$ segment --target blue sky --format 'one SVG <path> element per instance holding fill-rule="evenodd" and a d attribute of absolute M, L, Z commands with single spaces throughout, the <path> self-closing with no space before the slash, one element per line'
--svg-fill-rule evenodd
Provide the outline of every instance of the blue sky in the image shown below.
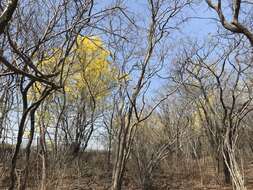
<path fill-rule="evenodd" d="M 177 45 L 181 45 L 180 43 L 187 40 L 192 39 L 190 40 L 196 41 L 196 40 L 200 42 L 204 41 L 207 37 L 215 33 L 217 29 L 217 22 L 209 18 L 216 18 L 216 14 L 208 8 L 207 4 L 203 1 L 201 3 L 194 5 L 190 8 L 185 9 L 183 13 L 185 17 L 192 17 L 186 23 L 182 25 L 180 32 L 176 31 L 170 36 L 168 36 L 168 41 L 174 43 L 172 46 Z M 133 12 L 138 15 L 140 15 L 140 18 L 148 18 L 148 13 L 144 11 L 147 10 L 147 0 L 126 0 L 125 4 L 131 12 Z M 151 84 L 147 99 L 152 102 L 156 95 L 161 92 L 161 86 L 166 82 L 161 79 L 154 78 Z M 172 60 L 168 59 L 165 64 L 166 64 L 165 70 L 163 71 L 164 73 L 169 72 L 169 68 Z M 89 147 L 95 148 L 101 148 L 98 141 L 91 142 Z M 110 0 L 102 2 L 105 4 L 100 4 L 101 7 L 108 5 L 113 2 Z M 171 52 L 172 59 L 175 52 Z"/>
<path fill-rule="evenodd" d="M 168 43 L 171 47 L 168 58 L 165 62 L 165 66 L 161 73 L 163 76 L 167 76 L 170 71 L 171 62 L 175 56 L 177 49 L 180 45 L 184 44 L 182 42 L 190 40 L 193 41 L 203 42 L 206 38 L 215 34 L 217 29 L 217 22 L 210 18 L 217 18 L 216 13 L 210 9 L 204 0 L 199 3 L 195 3 L 190 7 L 186 7 L 182 12 L 184 18 L 189 18 L 187 22 L 181 25 L 180 31 L 172 31 L 171 35 L 168 36 L 164 43 Z M 132 12 L 136 15 L 140 16 L 138 21 L 138 25 L 141 26 L 143 22 L 147 23 L 149 20 L 147 0 L 125 0 L 123 4 L 126 7 L 128 11 Z M 160 92 L 161 86 L 167 82 L 164 80 L 158 78 L 158 77 L 153 79 L 150 87 L 149 94 L 149 98 L 153 98 L 157 92 Z M 117 0 L 106 0 L 104 1 L 99 1 L 96 8 L 97 10 L 102 9 L 107 6 L 109 6 Z"/>
<path fill-rule="evenodd" d="M 191 8 L 193 9 L 187 8 L 184 13 L 185 16 L 194 17 L 201 17 L 199 18 L 193 18 L 183 25 L 182 26 L 180 32 L 175 32 L 173 35 L 177 41 L 174 41 L 174 43 L 180 43 L 180 41 L 190 39 L 198 40 L 200 41 L 204 40 L 207 36 L 212 34 L 216 32 L 217 27 L 217 23 L 210 19 L 202 19 L 205 18 L 216 18 L 216 14 L 211 11 L 208 7 L 204 1 L 198 5 L 195 5 Z M 128 0 L 124 2 L 128 9 L 136 14 L 140 15 L 140 17 L 144 18 L 149 15 L 148 14 L 148 13 L 144 11 L 147 10 L 147 0 Z M 154 95 L 161 86 L 161 84 L 164 84 L 158 79 L 154 79 L 151 84 L 150 98 L 152 98 L 152 94 Z M 99 0 L 96 9 L 98 9 L 108 5 L 112 3 L 112 0 Z M 98 143 L 91 143 L 90 146 L 93 146 Z M 167 61 L 168 66 L 170 64 L 170 60 Z"/>
<path fill-rule="evenodd" d="M 192 19 L 188 22 L 187 23 L 182 30 L 182 32 L 186 34 L 187 36 L 192 37 L 203 38 L 210 33 L 214 32 L 216 29 L 217 23 L 214 22 L 216 21 L 209 19 L 212 18 L 216 18 L 217 16 L 213 11 L 209 9 L 205 1 L 204 0 L 197 4 L 192 5 L 192 8 L 188 8 L 184 10 L 184 12 L 185 16 L 196 17 L 200 17 L 198 18 Z M 128 1 L 124 1 L 125 6 L 127 6 L 129 10 L 141 16 L 141 17 L 145 16 L 149 16 L 145 10 L 147 10 L 147 0 L 126 0 Z M 104 1 L 99 1 L 98 4 L 100 4 L 98 8 L 106 6 L 108 6 L 114 2 L 113 0 L 106 0 Z M 208 19 L 203 19 L 205 18 L 210 18 Z"/>

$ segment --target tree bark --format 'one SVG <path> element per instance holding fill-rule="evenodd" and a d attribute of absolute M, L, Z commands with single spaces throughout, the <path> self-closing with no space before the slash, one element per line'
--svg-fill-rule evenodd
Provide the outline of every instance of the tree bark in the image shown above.
<path fill-rule="evenodd" d="M 153 184 L 151 179 L 149 175 L 147 175 L 149 174 L 145 175 L 143 180 L 142 183 L 142 190 L 154 190 Z"/>
<path fill-rule="evenodd" d="M 19 0 L 13 0 L 9 1 L 9 2 L 6 8 L 3 12 L 0 17 L 0 36 L 3 33 L 6 27 L 11 19 L 14 12 L 17 7 L 18 1 Z"/>
<path fill-rule="evenodd" d="M 29 172 L 30 159 L 31 147 L 33 140 L 35 129 L 35 112 L 37 108 L 36 106 L 35 108 L 31 110 L 30 115 L 30 134 L 29 141 L 26 148 L 26 162 L 24 178 L 23 182 L 20 183 L 22 183 L 21 186 L 20 190 L 24 190 L 26 189 L 26 185 L 28 180 Z"/>
<path fill-rule="evenodd" d="M 221 159 L 223 160 L 223 168 L 224 180 L 225 184 L 231 184 L 231 178 L 228 166 L 227 165 L 225 159 L 227 160 L 228 164 L 230 164 L 230 159 L 227 151 L 225 151 L 225 154 L 224 152 L 226 158 Z"/>
<path fill-rule="evenodd" d="M 118 145 L 117 146 L 116 154 L 117 154 L 113 170 L 112 183 L 112 185 L 111 190 L 121 190 L 123 181 L 124 169 L 125 165 L 124 160 L 125 155 L 124 154 L 124 150 L 126 145 L 123 141 L 122 143 L 122 139 L 120 139 L 120 141 Z M 121 136 L 121 134 L 118 135 Z"/>

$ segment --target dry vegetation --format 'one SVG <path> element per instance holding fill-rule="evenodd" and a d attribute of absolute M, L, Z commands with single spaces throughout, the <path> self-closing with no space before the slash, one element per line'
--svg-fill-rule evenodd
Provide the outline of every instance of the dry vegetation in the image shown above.
<path fill-rule="evenodd" d="M 106 190 L 225 190 L 253 190 L 253 118 L 253 1 L 229 0 L 142 0 L 137 2 L 120 0 L 22 0 L 1 0 L 0 5 L 0 189 L 16 190 Z M 205 32 L 196 38 L 190 33 L 197 30 Z M 204 21 L 206 28 L 197 25 Z"/>
<path fill-rule="evenodd" d="M 179 160 L 173 156 L 169 156 L 154 170 L 152 180 L 154 181 L 153 186 L 148 189 L 175 190 L 232 190 L 232 187 L 223 183 L 223 174 L 216 171 L 212 158 L 206 157 L 199 159 L 188 158 Z M 69 162 L 65 160 L 63 165 L 51 165 L 49 161 L 48 170 L 47 189 L 52 190 L 62 189 L 63 190 L 72 190 L 76 189 L 91 190 L 93 189 L 98 190 L 103 190 L 110 189 L 111 181 L 111 171 L 108 167 L 106 160 L 108 152 L 93 151 L 86 152 L 78 158 Z M 134 161 L 130 157 L 124 178 L 122 189 L 137 190 L 141 190 L 142 188 L 139 183 L 138 179 L 138 175 Z M 41 160 L 38 158 L 31 161 L 31 170 L 28 183 L 26 188 L 33 190 L 39 189 L 41 177 L 40 174 L 40 164 Z M 253 189 L 253 163 L 249 161 L 244 169 L 246 185 L 248 189 Z M 1 165 L 1 189 L 8 189 L 9 182 L 8 175 L 8 166 Z M 19 182 L 20 181 L 21 170 L 18 169 L 16 174 Z M 22 168 L 22 163 L 19 164 L 16 168 Z"/>

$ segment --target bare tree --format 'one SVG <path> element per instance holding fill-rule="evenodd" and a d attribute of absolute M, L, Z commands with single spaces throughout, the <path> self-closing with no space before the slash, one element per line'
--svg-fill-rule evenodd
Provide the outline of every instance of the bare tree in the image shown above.
<path fill-rule="evenodd" d="M 223 156 L 225 181 L 230 184 L 230 175 L 237 190 L 238 189 L 245 189 L 245 187 L 241 171 L 238 165 L 236 157 L 235 158 L 237 148 L 238 136 L 241 130 L 242 126 L 241 122 L 244 120 L 246 115 L 252 111 L 251 100 L 252 102 L 252 96 L 251 91 L 248 87 L 248 83 L 244 78 L 251 69 L 249 65 L 241 60 L 237 50 L 238 44 L 230 45 L 230 49 L 223 54 L 215 60 L 209 60 L 209 57 L 214 53 L 216 48 L 212 48 L 208 50 L 204 50 L 203 48 L 195 48 L 194 53 L 190 55 L 186 53 L 185 61 L 182 68 L 186 72 L 193 78 L 195 82 L 185 83 L 186 86 L 190 85 L 195 91 L 188 89 L 188 92 L 195 93 L 195 96 L 204 100 L 200 104 L 204 119 L 207 124 L 210 135 L 209 136 L 213 142 L 217 145 L 216 148 L 221 152 L 219 154 Z"/>
<path fill-rule="evenodd" d="M 145 31 L 148 34 L 144 34 L 146 47 L 143 48 L 143 52 L 140 52 L 138 47 L 134 44 L 127 48 L 127 43 L 124 42 L 122 47 L 119 47 L 120 43 L 116 46 L 123 51 L 123 63 L 120 69 L 119 77 L 121 80 L 118 90 L 118 97 L 116 109 L 116 116 L 115 114 L 117 129 L 118 127 L 117 134 L 115 141 L 115 147 L 114 151 L 115 157 L 112 180 L 112 190 L 121 190 L 126 165 L 131 149 L 136 129 L 138 125 L 149 117 L 162 100 L 160 101 L 151 108 L 149 112 L 144 113 L 146 106 L 145 96 L 150 86 L 150 81 L 158 71 L 161 64 L 161 61 L 153 65 L 152 59 L 155 59 L 154 53 L 157 47 L 168 34 L 170 30 L 177 29 L 180 24 L 184 22 L 181 18 L 172 24 L 173 21 L 185 6 L 189 4 L 189 1 L 177 1 L 173 2 L 161 1 L 148 1 L 150 16 L 149 25 Z M 131 81 L 128 79 L 133 72 L 135 79 Z M 136 62 L 132 67 L 128 65 L 132 61 Z M 140 54 L 141 56 L 136 59 L 134 54 Z M 137 40 L 136 37 L 130 38 L 127 40 Z M 136 30 L 134 27 L 130 33 Z M 129 48 L 130 52 L 124 52 Z M 133 35 L 138 35 L 138 31 Z M 173 25 L 169 27 L 169 23 Z M 140 30 L 137 25 L 137 30 Z"/>
<path fill-rule="evenodd" d="M 174 118 L 170 118 L 170 121 L 166 120 L 171 116 L 165 115 L 161 114 L 161 115 L 156 112 L 141 124 L 139 125 L 134 138 L 134 141 L 131 153 L 131 158 L 135 163 L 134 167 L 137 173 L 137 178 L 140 185 L 143 190 L 149 190 L 154 189 L 153 179 L 153 175 L 156 169 L 160 167 L 162 161 L 174 152 L 181 149 L 177 143 L 183 134 L 184 129 L 185 131 L 185 126 L 180 125 L 183 120 L 177 121 L 179 125 L 177 126 L 179 130 L 173 131 L 173 127 L 176 127 L 171 125 Z"/>
<path fill-rule="evenodd" d="M 240 14 L 240 13 L 245 11 L 244 9 L 245 7 L 247 12 L 247 6 L 249 6 L 251 5 L 244 2 L 245 1 L 237 0 L 232 0 L 229 3 L 232 10 L 232 20 L 233 21 L 229 22 L 225 15 L 223 11 L 223 9 L 226 3 L 225 3 L 220 0 L 216 3 L 215 3 L 211 0 L 206 0 L 207 3 L 209 7 L 216 11 L 217 14 L 219 18 L 219 20 L 224 28 L 232 32 L 233 33 L 244 34 L 242 35 L 246 36 L 252 47 L 253 45 L 253 34 L 251 30 L 251 27 L 253 26 L 248 26 L 243 23 L 239 20 Z M 248 16 L 251 14 L 252 10 L 252 8 L 248 10 Z"/>
<path fill-rule="evenodd" d="M 72 4 L 76 9 L 68 8 L 71 3 L 63 1 L 65 2 L 58 2 L 57 6 L 54 12 L 44 17 L 38 16 L 41 12 L 37 8 L 41 6 L 46 6 L 48 2 L 38 2 L 30 5 L 22 4 L 17 8 L 17 17 L 10 25 L 6 34 L 6 39 L 8 40 L 10 51 L 5 51 L 1 54 L 0 59 L 7 69 L 20 76 L 20 90 L 22 95 L 23 107 L 23 114 L 19 124 L 16 149 L 12 160 L 11 179 L 12 183 L 9 189 L 14 189 L 15 185 L 15 171 L 18 155 L 22 141 L 26 120 L 29 114 L 31 119 L 30 128 L 30 139 L 26 148 L 27 162 L 25 168 L 24 182 L 22 182 L 21 189 L 26 188 L 26 184 L 28 173 L 30 149 L 32 143 L 34 132 L 34 127 L 35 123 L 34 119 L 36 110 L 46 97 L 50 95 L 52 91 L 61 89 L 63 85 L 62 73 L 64 66 L 64 62 L 76 40 L 76 37 L 90 20 L 91 10 L 93 6 L 93 2 L 91 1 L 82 3 Z M 48 51 L 53 48 L 53 45 L 60 47 L 64 50 L 56 66 L 52 71 L 52 73 L 42 73 L 45 71 L 39 70 L 40 64 L 44 58 L 43 51 L 47 50 Z M 44 90 L 42 90 L 41 97 L 33 102 L 28 99 L 28 93 L 35 82 L 39 83 L 44 86 Z M 58 24 L 64 21 L 65 23 L 62 28 L 58 28 Z M 58 40 L 66 38 L 62 42 Z M 10 54 L 9 59 L 5 57 Z M 29 22 L 25 21 L 29 18 Z M 37 31 L 39 27 L 40 32 Z M 45 20 L 39 20 L 43 18 Z M 72 15 L 69 14 L 71 11 Z M 10 3 L 10 5 L 15 6 Z"/>
<path fill-rule="evenodd" d="M 15 9 L 16 9 L 18 4 L 18 0 L 9 0 L 5 8 L 3 10 L 2 3 L 1 1 L 1 8 L 0 25 L 0 36 L 3 33 L 8 24 L 11 19 L 13 14 L 14 14 Z"/>

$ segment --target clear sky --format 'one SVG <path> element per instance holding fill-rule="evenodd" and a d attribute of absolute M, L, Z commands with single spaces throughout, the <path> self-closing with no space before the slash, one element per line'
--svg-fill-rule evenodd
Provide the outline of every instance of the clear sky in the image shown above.
<path fill-rule="evenodd" d="M 205 37 L 210 33 L 214 32 L 216 29 L 217 23 L 209 18 L 216 18 L 217 16 L 213 11 L 209 9 L 205 1 L 201 0 L 201 1 L 202 2 L 193 4 L 190 9 L 189 7 L 184 10 L 184 15 L 187 17 L 191 17 L 193 18 L 189 20 L 180 31 L 187 35 L 185 36 L 191 37 L 195 37 L 199 39 L 201 39 Z M 147 10 L 147 0 L 124 0 L 124 4 L 128 9 L 137 14 L 141 17 L 146 16 L 148 16 L 148 13 L 144 10 Z M 108 6 L 113 2 L 116 0 L 103 0 L 105 1 L 100 1 L 98 2 L 99 6 L 97 8 Z"/>

